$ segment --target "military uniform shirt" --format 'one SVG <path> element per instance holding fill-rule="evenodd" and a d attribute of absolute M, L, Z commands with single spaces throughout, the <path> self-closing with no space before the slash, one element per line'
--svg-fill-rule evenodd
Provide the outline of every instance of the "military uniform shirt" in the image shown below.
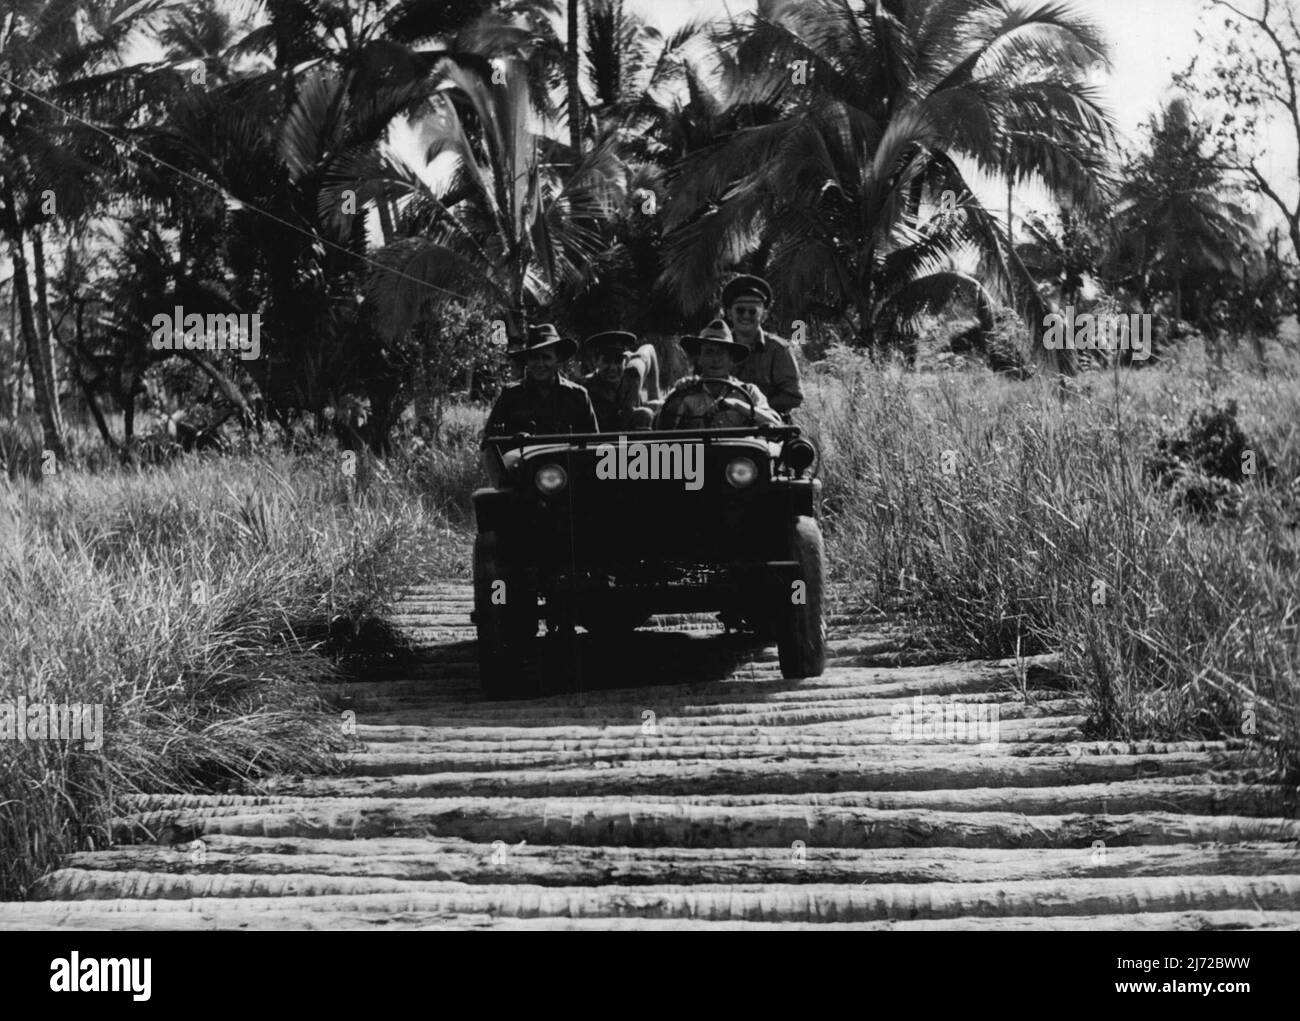
<path fill-rule="evenodd" d="M 521 431 L 537 435 L 569 433 L 593 433 L 599 431 L 595 414 L 586 388 L 557 376 L 556 383 L 547 395 L 530 378 L 505 386 L 489 416 L 485 429 L 485 436 L 509 436 Z"/>
<path fill-rule="evenodd" d="M 750 348 L 750 354 L 736 370 L 736 376 L 744 382 L 756 385 L 766 396 L 771 407 L 777 412 L 786 413 L 802 404 L 803 398 L 798 369 L 790 342 L 760 328 L 756 342 Z"/>
<path fill-rule="evenodd" d="M 602 379 L 597 371 L 580 378 L 579 382 L 588 392 L 599 427 L 599 431 L 611 432 L 627 428 L 625 422 L 629 417 L 628 413 L 635 404 L 631 398 L 631 388 L 626 385 L 626 380 L 621 380 L 619 384 L 612 386 Z"/>
<path fill-rule="evenodd" d="M 601 378 L 597 370 L 581 378 L 580 382 L 588 391 L 601 431 L 611 432 L 632 429 L 635 410 L 646 403 L 645 382 L 651 366 L 646 357 L 638 352 L 630 357 L 618 384 L 612 386 Z"/>
<path fill-rule="evenodd" d="M 693 376 L 678 381 L 665 400 L 656 425 L 658 429 L 744 427 L 749 425 L 750 410 L 748 405 L 732 391 L 717 386 L 717 395 L 707 391 L 701 377 Z M 749 397 L 753 404 L 754 424 L 761 426 L 767 424 L 778 425 L 782 422 L 757 386 L 743 382 L 733 376 L 729 381 L 739 386 Z"/>

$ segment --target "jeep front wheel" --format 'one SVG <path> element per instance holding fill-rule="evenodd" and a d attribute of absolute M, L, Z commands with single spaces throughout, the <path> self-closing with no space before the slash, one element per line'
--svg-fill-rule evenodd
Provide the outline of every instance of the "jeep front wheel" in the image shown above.
<path fill-rule="evenodd" d="M 502 564 L 497 534 L 492 531 L 476 535 L 474 550 L 474 618 L 476 626 L 481 689 L 489 699 L 507 698 L 520 692 L 526 666 L 525 655 L 532 643 L 527 633 L 527 623 L 531 620 L 533 637 L 536 631 L 536 598 L 529 599 L 528 585 L 513 584 Z"/>
<path fill-rule="evenodd" d="M 799 516 L 792 530 L 789 555 L 797 566 L 790 592 L 782 594 L 781 604 L 774 615 L 777 633 L 779 659 L 783 677 L 788 679 L 821 676 L 825 662 L 825 629 L 823 617 L 824 551 L 822 535 L 817 521 L 809 516 Z"/>

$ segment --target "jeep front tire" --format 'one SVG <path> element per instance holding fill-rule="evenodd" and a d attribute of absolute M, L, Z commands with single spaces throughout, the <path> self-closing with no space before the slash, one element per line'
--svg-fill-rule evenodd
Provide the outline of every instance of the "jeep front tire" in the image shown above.
<path fill-rule="evenodd" d="M 476 627 L 481 690 L 490 699 L 508 698 L 521 693 L 527 665 L 526 656 L 537 630 L 536 597 L 533 589 L 505 569 L 497 533 L 488 531 L 476 535 L 474 550 L 474 618 Z"/>
<path fill-rule="evenodd" d="M 789 556 L 797 565 L 794 580 L 802 586 L 792 585 L 773 615 L 776 627 L 779 659 L 783 677 L 789 679 L 820 676 L 825 669 L 825 628 L 823 615 L 824 559 L 823 538 L 817 521 L 811 516 L 799 516 L 791 530 Z"/>

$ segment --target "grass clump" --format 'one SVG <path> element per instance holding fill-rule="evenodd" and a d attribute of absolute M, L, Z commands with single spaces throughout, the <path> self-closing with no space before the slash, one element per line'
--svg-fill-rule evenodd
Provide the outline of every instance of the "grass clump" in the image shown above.
<path fill-rule="evenodd" d="M 1069 392 L 1050 380 L 1014 382 L 983 372 L 917 375 L 874 369 L 843 352 L 811 384 L 803 422 L 823 449 L 828 538 L 834 571 L 866 606 L 904 613 L 938 650 L 954 655 L 1001 657 L 1059 651 L 1063 668 L 1086 693 L 1094 734 L 1110 738 L 1248 738 L 1273 752 L 1281 769 L 1300 771 L 1300 612 L 1294 602 L 1300 583 L 1300 458 L 1294 430 L 1300 419 L 1300 365 L 1278 364 L 1271 375 L 1198 371 L 1185 363 L 1112 375 L 1088 374 Z M 1254 451 L 1254 475 L 1242 470 Z M 1190 422 L 1177 434 L 1171 423 Z"/>
<path fill-rule="evenodd" d="M 391 635 L 375 635 L 395 591 L 428 561 L 458 561 L 457 539 L 395 480 L 370 477 L 364 485 L 340 472 L 337 452 L 302 457 L 194 459 L 163 469 L 60 474 L 36 486 L 23 480 L 0 490 L 0 617 L 8 623 L 0 638 L 0 703 L 102 705 L 103 746 L 93 750 L 80 740 L 0 740 L 0 897 L 17 898 L 64 852 L 102 846 L 124 796 L 136 792 L 236 790 L 267 773 L 331 771 L 346 740 L 337 716 L 326 711 L 316 685 L 374 647 L 392 648 Z"/>

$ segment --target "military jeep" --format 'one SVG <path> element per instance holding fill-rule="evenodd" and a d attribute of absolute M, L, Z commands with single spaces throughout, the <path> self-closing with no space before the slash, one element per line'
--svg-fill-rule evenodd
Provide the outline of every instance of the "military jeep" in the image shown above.
<path fill-rule="evenodd" d="M 575 627 L 606 638 L 629 633 L 655 614 L 716 612 L 726 624 L 776 640 L 783 677 L 818 677 L 824 669 L 823 542 L 818 520 L 820 482 L 813 477 L 817 451 L 796 426 L 753 425 L 744 427 L 620 433 L 508 436 L 486 441 L 500 458 L 501 484 L 475 492 L 474 591 L 481 683 L 488 697 L 519 696 L 523 664 L 539 642 L 573 640 Z"/>

